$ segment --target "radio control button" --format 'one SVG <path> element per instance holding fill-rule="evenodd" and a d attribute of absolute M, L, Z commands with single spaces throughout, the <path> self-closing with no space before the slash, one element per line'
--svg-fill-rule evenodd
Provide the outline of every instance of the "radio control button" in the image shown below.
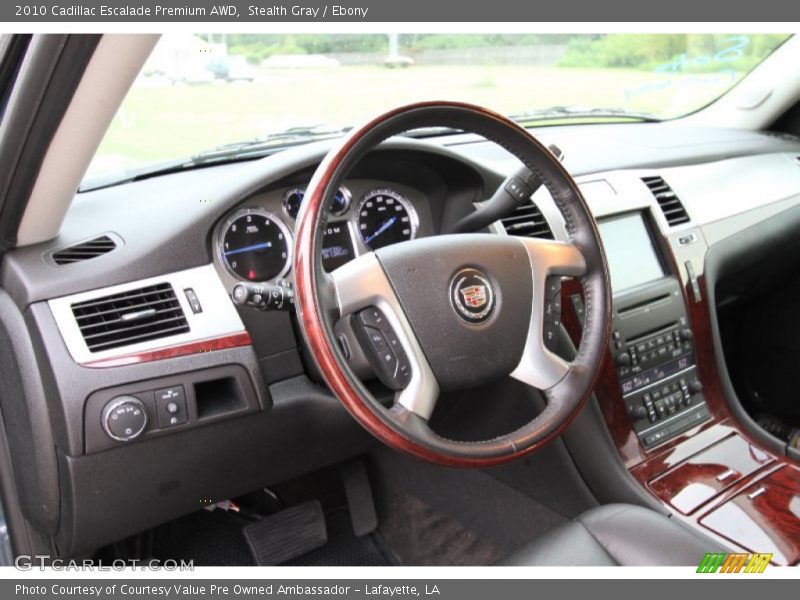
<path fill-rule="evenodd" d="M 555 307 L 555 303 L 551 300 L 546 300 L 545 305 L 544 312 L 546 320 L 551 321 L 555 318 L 555 314 L 556 310 Z"/>
<path fill-rule="evenodd" d="M 560 297 L 561 293 L 561 276 L 551 276 L 547 278 L 545 286 L 546 286 L 545 295 L 547 299 L 552 300 L 557 297 Z"/>
<path fill-rule="evenodd" d="M 633 406 L 630 410 L 631 417 L 635 420 L 641 420 L 647 417 L 647 411 L 644 406 Z"/>
<path fill-rule="evenodd" d="M 543 335 L 545 347 L 554 352 L 557 350 L 557 342 L 558 338 L 557 335 L 558 327 L 556 323 L 545 323 L 543 330 Z"/>
<path fill-rule="evenodd" d="M 619 352 L 616 356 L 616 363 L 620 366 L 627 366 L 631 364 L 631 359 L 630 355 L 626 352 Z"/>

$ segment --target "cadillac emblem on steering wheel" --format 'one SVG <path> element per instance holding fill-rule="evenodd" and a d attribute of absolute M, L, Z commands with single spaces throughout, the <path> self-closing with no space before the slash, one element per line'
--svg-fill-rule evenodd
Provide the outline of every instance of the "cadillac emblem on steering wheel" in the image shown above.
<path fill-rule="evenodd" d="M 490 316 L 495 304 L 494 290 L 487 276 L 482 272 L 472 268 L 465 268 L 456 273 L 451 283 L 450 290 L 451 301 L 458 315 L 469 323 L 479 323 L 485 321 Z"/>

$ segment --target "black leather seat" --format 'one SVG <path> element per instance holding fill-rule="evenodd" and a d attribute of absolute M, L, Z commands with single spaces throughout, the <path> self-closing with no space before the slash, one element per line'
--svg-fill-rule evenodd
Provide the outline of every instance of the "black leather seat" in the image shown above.
<path fill-rule="evenodd" d="M 570 522 L 555 528 L 507 557 L 499 564 L 513 566 L 695 566 L 699 565 L 706 553 L 727 551 L 705 537 L 675 520 L 649 509 L 627 504 L 611 504 L 589 510 Z"/>

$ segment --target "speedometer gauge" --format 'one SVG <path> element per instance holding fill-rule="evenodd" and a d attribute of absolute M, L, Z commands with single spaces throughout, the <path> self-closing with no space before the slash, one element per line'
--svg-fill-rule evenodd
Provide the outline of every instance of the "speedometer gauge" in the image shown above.
<path fill-rule="evenodd" d="M 245 208 L 232 214 L 221 228 L 218 246 L 219 255 L 221 260 L 232 274 L 240 279 L 259 282 L 266 282 L 285 275 L 290 267 L 292 242 L 290 233 L 286 225 L 272 213 L 260 208 Z"/>
<path fill-rule="evenodd" d="M 414 209 L 408 200 L 398 193 L 388 188 L 377 188 L 367 193 L 360 201 L 357 212 L 357 226 L 361 240 L 368 247 L 373 250 L 398 242 L 412 239 L 415 235 L 418 223 L 418 218 Z"/>

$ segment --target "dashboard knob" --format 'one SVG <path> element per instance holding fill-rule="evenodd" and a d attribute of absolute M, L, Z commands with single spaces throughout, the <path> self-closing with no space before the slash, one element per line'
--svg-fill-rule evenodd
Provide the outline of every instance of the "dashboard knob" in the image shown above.
<path fill-rule="evenodd" d="M 703 388 L 702 383 L 697 379 L 693 379 L 695 380 L 690 381 L 688 385 L 689 390 L 692 395 L 698 394 L 702 392 Z"/>
<path fill-rule="evenodd" d="M 631 364 L 631 359 L 630 355 L 626 352 L 621 352 L 616 355 L 616 364 L 619 366 L 627 366 Z"/>
<path fill-rule="evenodd" d="M 113 398 L 107 403 L 103 410 L 101 420 L 104 431 L 111 438 L 117 441 L 126 442 L 136 439 L 144 432 L 148 421 L 147 412 L 143 403 L 137 397 L 126 395 Z"/>
<path fill-rule="evenodd" d="M 647 418 L 647 411 L 644 406 L 634 406 L 630 408 L 630 413 L 631 417 L 635 420 L 641 420 Z"/>
<path fill-rule="evenodd" d="M 683 328 L 680 333 L 681 339 L 684 341 L 692 341 L 693 339 L 693 333 L 691 329 L 687 327 L 688 328 Z"/>

